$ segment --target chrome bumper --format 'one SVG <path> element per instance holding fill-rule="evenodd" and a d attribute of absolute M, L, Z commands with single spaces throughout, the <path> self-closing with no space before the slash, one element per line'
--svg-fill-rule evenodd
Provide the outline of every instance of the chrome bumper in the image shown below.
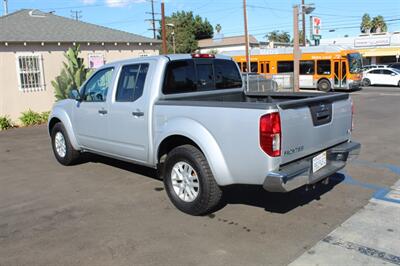
<path fill-rule="evenodd" d="M 315 155 L 307 157 L 284 166 L 277 171 L 269 172 L 266 178 L 265 178 L 263 186 L 265 190 L 272 192 L 288 192 L 304 185 L 315 183 L 335 173 L 344 167 L 345 167 L 347 161 L 354 159 L 359 155 L 361 147 L 360 143 L 352 142 L 346 142 L 333 147 L 327 150 L 327 165 L 316 172 L 312 174 L 312 159 Z"/>

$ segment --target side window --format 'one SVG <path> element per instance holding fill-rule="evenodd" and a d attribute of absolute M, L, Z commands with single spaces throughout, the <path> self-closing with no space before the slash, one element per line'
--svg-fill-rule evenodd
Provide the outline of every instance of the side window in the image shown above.
<path fill-rule="evenodd" d="M 314 74 L 314 61 L 310 61 L 312 60 L 308 61 L 300 61 L 300 74 L 303 75 L 310 75 Z"/>
<path fill-rule="evenodd" d="M 386 70 L 382 70 L 384 75 L 392 75 L 390 74 L 395 73 L 389 70 L 384 69 Z"/>
<path fill-rule="evenodd" d="M 282 73 L 293 72 L 294 67 L 293 65 L 293 61 L 278 61 L 277 64 L 277 71 L 278 73 Z"/>
<path fill-rule="evenodd" d="M 331 74 L 331 61 L 329 60 L 321 60 L 317 61 L 317 74 L 322 75 L 327 75 Z"/>
<path fill-rule="evenodd" d="M 374 70 L 373 70 L 368 73 L 370 74 L 379 74 L 382 72 L 378 69 Z"/>
<path fill-rule="evenodd" d="M 84 92 L 82 96 L 83 100 L 83 101 L 90 102 L 102 102 L 106 101 L 107 93 L 110 86 L 113 72 L 113 68 L 107 68 L 105 69 L 99 70 L 98 72 L 94 74 L 86 84 L 84 88 Z"/>
<path fill-rule="evenodd" d="M 251 72 L 256 73 L 258 73 L 258 62 L 251 62 L 250 64 Z"/>
<path fill-rule="evenodd" d="M 214 60 L 215 78 L 215 84 L 217 89 L 234 88 L 241 88 L 242 86 L 242 80 L 241 76 L 236 67 L 234 61 L 224 60 L 220 60 L 216 59 Z"/>
<path fill-rule="evenodd" d="M 121 72 L 119 79 L 118 84 L 115 101 L 120 102 L 132 102 L 141 97 L 143 90 L 147 73 L 149 66 L 148 64 L 135 64 L 133 65 L 126 65 L 122 67 Z"/>
<path fill-rule="evenodd" d="M 193 60 L 176 60 L 178 61 L 173 61 L 168 64 L 167 69 L 165 84 L 163 89 L 163 93 L 166 94 L 182 93 L 187 92 L 192 92 L 196 91 L 196 87 L 194 65 Z"/>

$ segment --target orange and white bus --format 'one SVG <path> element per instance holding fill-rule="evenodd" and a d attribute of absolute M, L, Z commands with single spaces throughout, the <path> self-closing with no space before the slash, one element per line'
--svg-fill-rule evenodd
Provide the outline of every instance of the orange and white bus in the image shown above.
<path fill-rule="evenodd" d="M 301 48 L 302 52 L 300 62 L 300 75 L 299 79 L 301 88 L 316 89 L 323 91 L 327 91 L 333 89 L 355 89 L 361 86 L 361 78 L 362 58 L 358 51 L 344 48 L 340 46 L 316 46 Z M 293 48 L 276 48 L 274 49 L 261 49 L 253 50 L 250 59 L 250 72 L 255 72 L 261 74 L 269 74 L 273 76 L 277 76 L 284 73 L 293 73 Z M 237 63 L 243 72 L 247 72 L 246 59 L 244 52 L 234 52 L 230 54 Z"/>

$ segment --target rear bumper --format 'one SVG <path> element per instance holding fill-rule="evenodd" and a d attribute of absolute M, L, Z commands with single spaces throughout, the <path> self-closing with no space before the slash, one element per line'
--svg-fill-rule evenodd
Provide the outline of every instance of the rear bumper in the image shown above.
<path fill-rule="evenodd" d="M 265 178 L 263 186 L 265 190 L 272 192 L 288 192 L 304 185 L 315 183 L 335 173 L 344 167 L 347 161 L 356 158 L 359 154 L 361 147 L 360 143 L 352 142 L 346 142 L 333 147 L 326 150 L 327 154 L 327 165 L 316 172 L 312 174 L 312 159 L 315 155 L 307 157 L 284 166 L 277 171 L 269 172 L 266 178 Z"/>

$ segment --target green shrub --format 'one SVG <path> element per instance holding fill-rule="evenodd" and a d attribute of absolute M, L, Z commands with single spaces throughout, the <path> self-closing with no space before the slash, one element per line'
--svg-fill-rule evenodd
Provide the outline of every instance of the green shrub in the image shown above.
<path fill-rule="evenodd" d="M 40 114 L 41 118 L 41 123 L 47 123 L 50 113 L 50 111 L 46 111 L 48 112 L 43 112 Z"/>
<path fill-rule="evenodd" d="M 29 109 L 28 111 L 22 113 L 22 116 L 19 118 L 24 126 L 37 125 L 42 123 L 42 119 L 41 114 L 40 114 Z"/>
<path fill-rule="evenodd" d="M 0 130 L 5 130 L 13 127 L 13 125 L 11 120 L 7 115 L 5 116 L 0 116 Z"/>

